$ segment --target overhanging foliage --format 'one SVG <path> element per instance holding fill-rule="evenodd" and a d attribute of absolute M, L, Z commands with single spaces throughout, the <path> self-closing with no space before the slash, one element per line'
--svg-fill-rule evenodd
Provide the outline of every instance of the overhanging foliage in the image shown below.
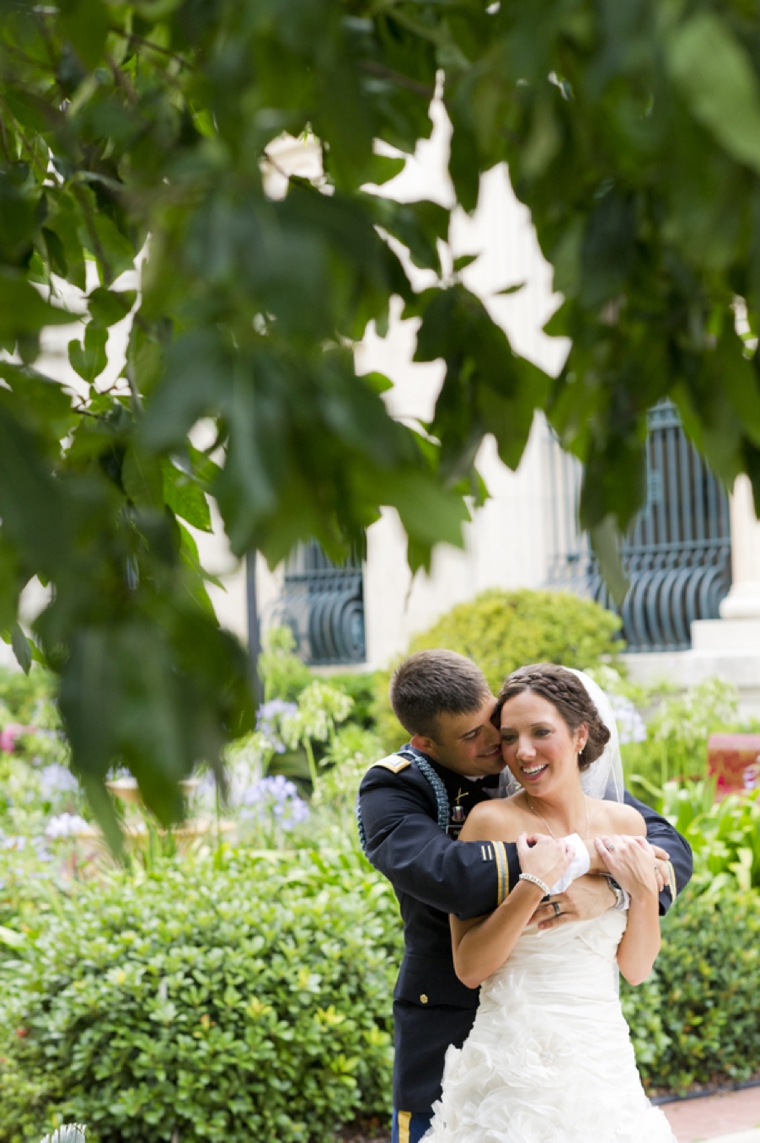
<path fill-rule="evenodd" d="M 755 334 L 760 292 L 760 17 L 747 4 L 640 0 L 505 0 L 488 6 L 481 0 L 62 0 L 55 6 L 8 0 L 0 13 L 0 343 L 14 358 L 0 363 L 0 619 L 22 660 L 33 652 L 16 622 L 18 592 L 34 574 L 53 586 L 53 601 L 36 626 L 40 652 L 61 674 L 61 699 L 78 770 L 107 815 L 101 782 L 115 756 L 133 768 L 151 805 L 165 821 L 181 811 L 175 784 L 201 756 L 217 763 L 223 742 L 250 727 L 253 716 L 243 651 L 215 625 L 187 524 L 209 530 L 207 491 L 216 496 L 234 551 L 261 550 L 274 563 L 299 539 L 313 535 L 336 557 L 358 541 L 383 504 L 397 508 L 408 535 L 411 567 L 427 566 L 434 542 L 460 542 L 466 494 L 480 490 L 472 462 L 484 433 L 493 432 L 505 463 L 518 465 L 536 408 L 544 408 L 562 440 L 586 464 L 581 519 L 599 538 L 626 526 L 643 501 L 645 410 L 667 395 L 676 400 L 688 431 L 724 481 L 747 470 L 760 497 L 760 394 L 753 343 L 736 332 L 737 309 Z M 448 235 L 449 212 L 431 202 L 397 204 L 361 189 L 397 174 L 401 161 L 375 154 L 375 139 L 408 153 L 432 131 L 428 108 L 437 83 L 453 126 L 450 170 L 459 206 L 475 208 L 481 172 L 506 160 L 516 195 L 527 205 L 564 302 L 548 328 L 573 340 L 567 363 L 555 382 L 514 352 L 479 300 L 441 270 L 437 243 Z M 380 394 L 386 379 L 356 377 L 351 349 L 372 319 L 383 330 L 394 294 L 420 322 L 417 360 L 445 359 L 447 375 L 426 437 L 387 416 Z M 35 370 L 41 328 L 67 320 L 58 300 L 61 280 L 85 291 L 87 259 L 96 264 L 100 283 L 86 294 L 83 336 L 68 351 L 82 385 L 76 399 Z M 318 138 L 325 172 L 321 185 L 291 178 L 284 199 L 268 196 L 261 167 L 266 147 L 284 132 Z M 108 330 L 133 310 L 125 378 L 103 392 Z M 385 235 L 401 240 L 415 264 L 436 272 L 439 284 L 417 295 Z M 139 298 L 119 282 L 149 237 Z M 213 446 L 201 453 L 188 440 L 188 431 L 204 416 L 215 426 Z M 225 449 L 221 470 L 209 459 L 215 445 Z"/>

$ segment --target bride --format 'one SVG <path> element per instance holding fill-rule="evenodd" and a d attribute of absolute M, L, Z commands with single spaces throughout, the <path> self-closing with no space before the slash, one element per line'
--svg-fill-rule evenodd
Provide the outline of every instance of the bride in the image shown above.
<path fill-rule="evenodd" d="M 632 985 L 642 982 L 650 972 L 660 947 L 658 893 L 654 859 L 640 812 L 620 801 L 600 800 L 614 791 L 622 800 L 622 776 L 614 717 L 605 695 L 589 677 L 548 663 L 521 668 L 506 679 L 498 698 L 504 756 L 511 776 L 510 796 L 477 805 L 468 816 L 460 840 L 517 842 L 522 872 L 520 882 L 491 915 L 466 921 L 450 918 L 456 975 L 469 987 L 483 986 L 475 1025 L 461 1049 L 448 1048 L 441 1099 L 423 1143 L 676 1143 L 664 1115 L 650 1104 L 641 1086 L 628 1030 L 618 999 L 618 969 Z M 572 851 L 561 838 L 574 833 L 594 840 L 608 870 L 629 897 L 629 912 L 612 910 L 593 920 L 570 923 L 542 932 L 530 923 L 538 904 L 570 866 Z"/>

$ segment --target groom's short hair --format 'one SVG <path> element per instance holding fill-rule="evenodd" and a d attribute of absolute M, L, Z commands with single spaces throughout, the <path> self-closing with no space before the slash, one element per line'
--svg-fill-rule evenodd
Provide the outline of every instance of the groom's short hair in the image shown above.
<path fill-rule="evenodd" d="M 477 666 L 469 659 L 455 652 L 441 649 L 419 651 L 405 659 L 395 670 L 390 683 L 390 701 L 396 717 L 408 733 L 435 739 L 438 729 L 438 716 L 443 713 L 456 715 L 478 711 L 491 692 L 485 678 Z"/>

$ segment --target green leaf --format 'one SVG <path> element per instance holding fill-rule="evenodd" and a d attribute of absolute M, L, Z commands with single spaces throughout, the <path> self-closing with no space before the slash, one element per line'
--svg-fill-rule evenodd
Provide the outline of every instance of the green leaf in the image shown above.
<path fill-rule="evenodd" d="M 22 947 L 26 942 L 26 935 L 22 932 L 17 931 L 4 926 L 0 926 L 0 943 L 7 947 L 17 949 Z"/>
<path fill-rule="evenodd" d="M 190 593 L 194 601 L 202 607 L 214 624 L 218 624 L 214 608 L 206 588 L 206 583 L 211 583 L 222 591 L 227 591 L 222 582 L 216 577 L 205 572 L 201 564 L 196 542 L 184 526 L 180 525 L 181 539 L 181 557 L 186 569 L 186 576 Z"/>
<path fill-rule="evenodd" d="M 76 320 L 76 316 L 43 300 L 38 291 L 18 272 L 6 267 L 0 267 L 0 341 L 13 341 L 26 334 L 33 334 L 50 325 L 70 324 Z"/>
<path fill-rule="evenodd" d="M 82 61 L 89 68 L 93 68 L 101 61 L 110 22 L 109 6 L 99 0 L 61 0 L 59 17 L 61 28 Z"/>
<path fill-rule="evenodd" d="M 41 442 L 4 408 L 0 388 L 0 515 L 4 533 L 35 569 L 53 577 L 60 566 L 61 555 L 69 550 L 68 516 L 59 483 L 54 479 Z"/>
<path fill-rule="evenodd" d="M 394 383 L 386 376 L 376 371 L 371 371 L 361 375 L 361 379 L 372 388 L 375 393 L 381 394 L 388 391 L 393 388 Z"/>
<path fill-rule="evenodd" d="M 495 296 L 511 295 L 523 289 L 527 283 L 526 282 L 522 282 L 509 286 L 505 287 L 501 290 L 497 291 Z M 547 333 L 548 331 L 545 324 L 544 328 Z M 549 319 L 550 322 L 553 319 Z"/>
<path fill-rule="evenodd" d="M 62 249 L 66 268 L 65 278 L 83 292 L 86 287 L 86 278 L 84 254 L 78 231 L 80 223 L 79 207 L 68 194 L 62 193 L 55 197 L 55 215 L 47 220 L 47 226 L 52 234 L 54 234 Z M 47 246 L 52 261 L 54 256 L 53 247 Z M 58 272 L 53 266 L 54 272 Z"/>
<path fill-rule="evenodd" d="M 163 495 L 166 503 L 176 515 L 187 521 L 192 526 L 208 533 L 212 531 L 211 517 L 208 502 L 204 493 L 194 478 L 175 466 L 168 458 L 162 463 L 163 479 Z"/>
<path fill-rule="evenodd" d="M 92 321 L 86 327 L 84 339 L 84 344 L 76 340 L 69 341 L 68 349 L 69 361 L 79 376 L 90 384 L 103 372 L 107 364 L 107 356 L 106 349 L 108 334 L 106 329 L 97 327 Z"/>
<path fill-rule="evenodd" d="M 34 235 L 36 230 L 36 212 L 38 193 L 34 184 L 30 179 L 27 165 L 19 163 L 5 170 L 0 170 L 0 261 L 20 267 L 26 264 L 32 252 Z"/>
<path fill-rule="evenodd" d="M 14 653 L 17 660 L 24 673 L 28 674 L 33 660 L 32 649 L 29 640 L 18 622 L 16 620 L 11 627 L 11 642 Z"/>
<path fill-rule="evenodd" d="M 125 493 L 135 505 L 156 508 L 161 508 L 164 502 L 164 476 L 160 460 L 131 444 L 127 449 L 121 469 L 121 478 Z"/>
<path fill-rule="evenodd" d="M 63 278 L 68 277 L 68 265 L 65 250 L 60 238 L 55 231 L 46 227 L 42 227 L 42 235 L 45 242 L 50 268 L 52 272 Z"/>
<path fill-rule="evenodd" d="M 60 383 L 27 368 L 0 361 L 0 376 L 10 387 L 16 399 L 6 398 L 8 410 L 31 430 L 40 434 L 41 438 L 51 442 L 51 452 L 57 456 L 59 449 L 59 441 L 69 433 L 76 420 L 72 410 L 71 398 Z"/>
<path fill-rule="evenodd" d="M 760 381 L 757 370 L 757 358 L 751 362 L 746 359 L 742 342 L 733 329 L 727 324 L 718 342 L 715 352 L 707 355 L 705 364 L 712 375 L 712 385 L 724 388 L 727 397 L 742 425 L 744 431 L 756 445 L 760 445 Z"/>
<path fill-rule="evenodd" d="M 635 257 L 636 229 L 636 208 L 633 196 L 620 194 L 613 189 L 605 194 L 601 201 L 588 216 L 582 249 L 582 271 L 581 298 L 584 304 L 594 310 L 621 290 Z"/>
<path fill-rule="evenodd" d="M 453 266 L 455 273 L 459 273 L 468 266 L 475 262 L 479 256 L 479 254 L 471 254 L 467 255 L 462 255 L 454 259 Z"/>
<path fill-rule="evenodd" d="M 417 542 L 428 549 L 441 540 L 457 547 L 463 547 L 462 525 L 471 518 L 461 496 L 443 491 L 433 477 L 422 472 L 408 472 L 388 475 L 386 503 L 393 505 L 398 511 L 405 529 Z"/>
<path fill-rule="evenodd" d="M 425 200 L 407 203 L 396 203 L 391 200 L 374 197 L 369 200 L 375 219 L 380 226 L 406 246 L 415 265 L 440 272 L 440 260 L 438 250 L 438 241 L 445 241 L 448 235 L 450 216 L 449 211 L 438 204 Z"/>
<path fill-rule="evenodd" d="M 122 233 L 111 218 L 103 212 L 96 210 L 91 216 L 96 234 L 96 241 L 91 237 L 89 231 L 85 232 L 87 236 L 86 243 L 92 254 L 98 259 L 106 278 L 114 279 L 124 272 L 133 268 L 136 252 L 131 241 Z"/>
<path fill-rule="evenodd" d="M 728 23 L 713 12 L 701 11 L 686 21 L 673 32 L 667 46 L 667 62 L 671 74 L 693 114 L 731 155 L 756 171 L 760 171 L 760 94 L 757 77 L 751 58 L 729 28 Z"/>
<path fill-rule="evenodd" d="M 383 185 L 402 172 L 406 164 L 405 156 L 392 157 L 375 153 L 368 167 L 368 173 L 367 182 L 374 185 Z"/>
<path fill-rule="evenodd" d="M 199 329 L 187 333 L 170 344 L 165 351 L 165 376 L 163 381 L 159 384 L 140 427 L 141 437 L 147 447 L 155 450 L 183 443 L 187 433 L 202 415 L 218 408 L 228 410 L 232 389 L 232 361 L 215 330 Z"/>
<path fill-rule="evenodd" d="M 19 593 L 22 585 L 22 581 L 19 572 L 16 551 L 0 530 L 0 631 L 9 631 L 16 619 Z"/>
<path fill-rule="evenodd" d="M 87 299 L 88 308 L 92 319 L 92 323 L 103 328 L 109 327 L 122 320 L 129 312 L 134 304 L 136 297 L 135 291 L 118 291 L 110 290 L 104 287 L 98 287 L 90 293 Z"/>
<path fill-rule="evenodd" d="M 601 574 L 610 595 L 617 605 L 621 607 L 628 589 L 629 583 L 621 561 L 619 547 L 620 540 L 615 517 L 609 514 L 600 524 L 590 529 L 591 544 L 598 561 Z"/>

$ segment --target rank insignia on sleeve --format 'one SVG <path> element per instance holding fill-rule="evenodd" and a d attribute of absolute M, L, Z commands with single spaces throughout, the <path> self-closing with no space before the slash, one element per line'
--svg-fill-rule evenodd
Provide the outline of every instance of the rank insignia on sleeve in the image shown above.
<path fill-rule="evenodd" d="M 402 771 L 411 765 L 411 761 L 397 755 L 391 755 L 372 764 L 376 766 L 382 767 L 396 774 Z"/>

